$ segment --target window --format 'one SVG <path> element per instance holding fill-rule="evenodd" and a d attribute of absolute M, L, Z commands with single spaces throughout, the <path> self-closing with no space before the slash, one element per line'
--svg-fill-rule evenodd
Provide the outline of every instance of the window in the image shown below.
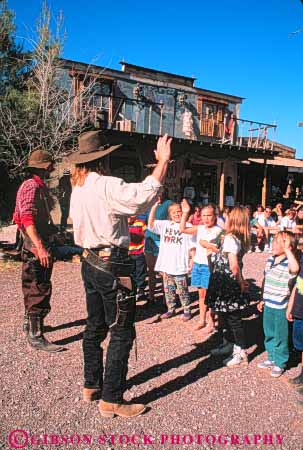
<path fill-rule="evenodd" d="M 209 103 L 203 102 L 202 107 L 202 113 L 203 117 L 208 118 L 212 117 L 215 118 L 215 116 L 217 113 L 217 105 L 213 103 Z"/>

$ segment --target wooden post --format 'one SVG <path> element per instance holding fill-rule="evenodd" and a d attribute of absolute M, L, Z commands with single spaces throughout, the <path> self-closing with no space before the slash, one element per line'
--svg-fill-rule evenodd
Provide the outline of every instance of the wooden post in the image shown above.
<path fill-rule="evenodd" d="M 220 177 L 219 196 L 219 208 L 222 209 L 223 209 L 224 205 L 225 193 L 224 194 L 225 181 L 224 166 L 224 162 L 221 162 L 220 173 Z"/>
<path fill-rule="evenodd" d="M 268 168 L 267 164 L 267 160 L 265 158 L 264 161 L 264 168 L 263 177 L 262 194 L 262 205 L 265 209 L 266 206 L 267 198 L 267 168 Z"/>

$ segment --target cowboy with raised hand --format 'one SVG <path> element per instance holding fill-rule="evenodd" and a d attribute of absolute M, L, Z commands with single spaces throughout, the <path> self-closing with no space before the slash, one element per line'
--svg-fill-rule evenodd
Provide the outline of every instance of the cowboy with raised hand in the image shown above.
<path fill-rule="evenodd" d="M 129 355 L 135 336 L 135 300 L 132 290 L 130 275 L 132 268 L 128 256 L 129 235 L 128 230 L 128 217 L 148 210 L 157 199 L 165 178 L 170 157 L 171 138 L 166 135 L 159 138 L 155 155 L 157 162 L 152 174 L 139 183 L 126 183 L 119 178 L 102 175 L 101 161 L 103 157 L 119 149 L 121 145 L 110 146 L 104 142 L 104 134 L 100 131 L 91 131 L 82 134 L 79 138 L 79 150 L 68 158 L 75 164 L 72 178 L 73 190 L 71 198 L 70 216 L 73 222 L 75 244 L 84 247 L 82 269 L 82 276 L 85 289 L 88 318 L 83 340 L 84 368 L 84 379 L 83 400 L 90 401 L 101 397 L 99 409 L 102 416 L 107 417 L 119 416 L 124 417 L 134 417 L 143 413 L 146 406 L 139 404 L 125 404 L 123 398 L 125 389 Z M 110 335 L 105 367 L 103 371 L 103 353 L 101 345 L 109 331 Z"/>

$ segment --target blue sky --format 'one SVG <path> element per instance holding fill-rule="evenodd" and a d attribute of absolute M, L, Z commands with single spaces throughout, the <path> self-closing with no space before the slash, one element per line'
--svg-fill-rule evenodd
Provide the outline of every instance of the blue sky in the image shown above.
<path fill-rule="evenodd" d="M 303 120 L 303 32 L 292 34 L 303 27 L 303 6 L 300 0 L 219 0 L 215 1 L 193 0 L 189 2 L 165 0 L 142 1 L 118 0 L 114 1 L 94 0 L 79 2 L 72 0 L 51 0 L 50 5 L 54 16 L 62 9 L 67 35 L 63 56 L 66 58 L 120 69 L 119 61 L 123 59 L 131 63 L 174 73 L 197 77 L 195 86 L 245 97 L 240 116 L 245 119 L 271 123 L 277 120 L 278 128 L 276 140 L 297 149 L 297 157 L 303 158 L 303 128 L 298 128 L 298 122 Z M 8 0 L 8 6 L 15 11 L 18 36 L 28 36 L 28 29 L 33 29 L 41 7 L 40 0 Z"/>

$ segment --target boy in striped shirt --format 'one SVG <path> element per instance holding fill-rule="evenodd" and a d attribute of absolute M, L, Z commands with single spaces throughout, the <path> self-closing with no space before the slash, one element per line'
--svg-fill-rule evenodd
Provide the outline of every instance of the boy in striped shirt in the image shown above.
<path fill-rule="evenodd" d="M 258 364 L 258 367 L 264 369 L 271 368 L 271 376 L 276 378 L 282 375 L 284 371 L 289 358 L 288 339 L 288 322 L 286 316 L 286 311 L 292 287 L 291 282 L 299 270 L 299 265 L 294 254 L 296 246 L 295 236 L 290 232 L 278 232 L 275 236 L 272 243 L 272 255 L 267 261 L 264 274 L 263 287 L 263 300 L 258 305 L 258 310 L 262 311 L 264 305 L 263 324 L 265 339 L 265 348 L 268 354 L 268 359 Z"/>
<path fill-rule="evenodd" d="M 142 220 L 135 216 L 130 216 L 128 219 L 128 223 L 130 239 L 129 248 L 129 254 L 134 263 L 134 268 L 132 277 L 136 285 L 137 292 L 136 296 L 137 300 L 146 300 L 145 289 L 146 284 L 145 279 L 147 275 L 147 271 L 145 258 L 144 251 L 144 241 L 145 233 L 147 226 Z"/>

